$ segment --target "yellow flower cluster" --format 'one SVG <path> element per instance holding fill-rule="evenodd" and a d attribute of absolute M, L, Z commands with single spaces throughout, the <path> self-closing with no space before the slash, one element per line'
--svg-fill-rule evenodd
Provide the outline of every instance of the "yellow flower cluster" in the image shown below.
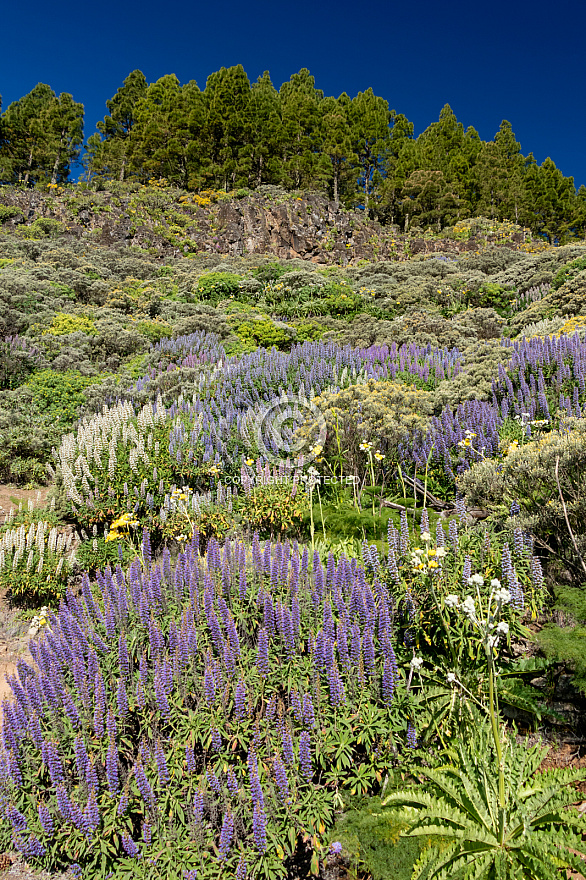
<path fill-rule="evenodd" d="M 558 337 L 564 335 L 569 335 L 586 330 L 586 316 L 574 316 L 564 323 L 553 335 Z"/>
<path fill-rule="evenodd" d="M 125 537 L 124 532 L 128 532 L 131 527 L 135 527 L 139 525 L 139 521 L 133 518 L 132 514 L 126 512 L 112 522 L 111 526 L 105 541 L 110 542 Z"/>
<path fill-rule="evenodd" d="M 411 556 L 411 561 L 413 573 L 417 574 L 422 572 L 425 573 L 430 570 L 433 571 L 438 569 L 440 564 L 438 561 L 445 556 L 447 551 L 444 547 L 434 547 L 430 546 L 431 536 L 428 532 L 423 532 L 421 537 L 426 547 L 417 547 L 413 549 Z"/>
<path fill-rule="evenodd" d="M 461 448 L 468 448 L 472 447 L 472 440 L 478 435 L 473 432 L 467 431 L 465 438 L 458 442 L 458 446 Z"/>
<path fill-rule="evenodd" d="M 508 446 L 505 453 L 507 455 L 511 454 L 514 451 L 518 448 L 519 442 L 518 440 L 513 440 Z"/>

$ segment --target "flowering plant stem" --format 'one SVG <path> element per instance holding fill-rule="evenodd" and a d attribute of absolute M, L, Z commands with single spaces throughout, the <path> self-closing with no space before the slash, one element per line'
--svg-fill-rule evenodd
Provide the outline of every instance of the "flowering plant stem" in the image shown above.
<path fill-rule="evenodd" d="M 375 517 L 375 486 L 374 463 L 373 456 L 371 447 L 368 451 L 370 471 L 371 476 L 372 498 L 372 510 L 373 520 Z"/>
<path fill-rule="evenodd" d="M 319 487 L 319 482 L 317 486 L 318 503 L 319 503 L 320 512 L 324 542 L 327 540 L 326 536 L 325 523 L 322 504 L 321 495 Z"/>
<path fill-rule="evenodd" d="M 502 844 L 504 839 L 505 827 L 505 812 L 506 804 L 504 770 L 504 765 L 502 748 L 497 717 L 497 697 L 495 692 L 494 681 L 495 672 L 494 667 L 493 649 L 487 645 L 487 655 L 489 670 L 489 711 L 491 724 L 498 764 L 499 817 L 499 839 Z"/>
<path fill-rule="evenodd" d="M 310 502 L 309 500 L 310 516 L 310 529 L 311 539 L 312 555 L 315 551 L 315 529 L 313 511 L 313 483 L 310 483 L 309 490 L 309 494 Z"/>
<path fill-rule="evenodd" d="M 427 494 L 428 480 L 429 466 L 433 451 L 434 447 L 432 443 L 429 453 L 427 457 L 425 471 L 424 488 L 423 509 L 426 510 L 427 500 Z"/>
<path fill-rule="evenodd" d="M 454 667 L 457 665 L 457 658 L 455 649 L 453 644 L 449 627 L 446 621 L 438 598 L 435 589 L 433 582 L 433 575 L 431 575 L 430 582 L 430 586 L 432 595 L 446 636 Z"/>

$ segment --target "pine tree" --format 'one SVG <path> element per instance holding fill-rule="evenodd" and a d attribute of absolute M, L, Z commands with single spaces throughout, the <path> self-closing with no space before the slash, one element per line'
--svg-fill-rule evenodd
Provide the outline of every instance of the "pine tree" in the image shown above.
<path fill-rule="evenodd" d="M 211 182 L 227 191 L 237 185 L 245 185 L 248 181 L 246 157 L 246 145 L 249 140 L 250 121 L 248 110 L 251 94 L 250 82 L 241 64 L 230 68 L 222 68 L 208 77 L 204 94 L 207 115 L 205 129 L 206 143 L 210 164 L 207 174 Z"/>
<path fill-rule="evenodd" d="M 75 102 L 71 94 L 63 93 L 42 112 L 42 123 L 48 136 L 47 147 L 47 159 L 53 159 L 51 171 L 51 182 L 54 186 L 58 181 L 65 181 L 68 177 L 71 164 L 79 158 L 83 137 L 84 108 L 83 104 Z"/>
<path fill-rule="evenodd" d="M 3 176 L 8 182 L 20 182 L 27 186 L 45 178 L 47 174 L 47 159 L 48 139 L 43 124 L 43 114 L 56 99 L 55 92 L 46 84 L 38 83 L 32 91 L 7 107 L 3 118 L 4 130 L 4 140 L 1 156 L 1 161 Z"/>
<path fill-rule="evenodd" d="M 351 103 L 349 96 L 344 92 L 338 99 L 331 98 L 324 98 L 320 105 L 322 116 L 321 143 L 321 152 L 329 161 L 333 200 L 338 205 L 341 187 L 347 188 L 350 198 L 354 193 L 358 157 L 353 151 L 353 143 L 352 134 L 348 119 Z"/>
<path fill-rule="evenodd" d="M 310 188 L 321 185 L 328 173 L 320 159 L 321 139 L 320 135 L 321 121 L 320 104 L 324 97 L 323 92 L 315 88 L 315 81 L 308 69 L 303 68 L 280 87 L 281 112 L 283 127 L 283 184 L 291 188 Z"/>
<path fill-rule="evenodd" d="M 524 189 L 524 159 L 520 151 L 520 144 L 516 141 L 511 125 L 507 120 L 503 120 L 493 141 L 482 143 L 477 163 L 477 176 L 479 188 L 479 210 L 497 219 L 513 218 L 518 222 Z"/>
<path fill-rule="evenodd" d="M 135 122 L 129 138 L 128 154 L 130 169 L 144 181 L 154 177 L 187 189 L 193 164 L 193 118 L 202 110 L 203 98 L 195 80 L 181 86 L 175 75 L 166 75 L 147 87 L 146 95 L 138 100 L 135 107 Z"/>
<path fill-rule="evenodd" d="M 526 181 L 528 197 L 525 212 L 527 224 L 538 233 L 546 236 L 550 243 L 562 243 L 574 237 L 574 230 L 580 219 L 580 205 L 576 194 L 573 177 L 565 177 L 549 157 L 538 167 L 532 155 L 529 156 L 533 160 L 526 173 Z"/>
<path fill-rule="evenodd" d="M 443 226 L 454 222 L 457 218 L 459 205 L 457 196 L 441 171 L 421 170 L 412 173 L 405 183 L 402 192 L 402 198 L 408 201 L 408 207 L 409 221 L 406 221 L 406 230 L 409 222 L 416 221 L 421 227 L 434 226 L 439 232 Z"/>
<path fill-rule="evenodd" d="M 367 206 L 374 183 L 382 179 L 381 172 L 390 147 L 391 137 L 390 129 L 391 115 L 387 101 L 374 95 L 372 87 L 364 92 L 359 92 L 352 101 L 349 111 L 349 119 L 352 130 L 352 139 L 354 152 L 357 156 L 361 174 L 361 182 L 364 189 L 365 203 Z"/>
<path fill-rule="evenodd" d="M 416 143 L 413 139 L 414 127 L 403 114 L 395 114 L 395 110 L 391 111 L 392 125 L 389 145 L 383 168 L 383 180 L 379 187 L 376 206 L 374 213 L 380 220 L 392 223 L 402 224 L 404 217 L 402 198 L 401 194 L 406 181 L 411 173 L 418 168 Z"/>
<path fill-rule="evenodd" d="M 106 104 L 109 113 L 97 126 L 99 133 L 88 138 L 88 149 L 86 163 L 89 178 L 95 174 L 109 178 L 117 177 L 121 182 L 125 177 L 127 158 L 128 141 L 136 120 L 136 107 L 139 100 L 145 96 L 148 86 L 144 74 L 139 70 L 134 70 L 125 79 L 123 84 Z"/>
<path fill-rule="evenodd" d="M 283 136 L 279 94 L 272 84 L 269 72 L 265 71 L 251 87 L 250 98 L 247 107 L 246 142 L 241 151 L 240 165 L 247 175 L 248 186 L 259 186 L 264 183 L 281 183 L 281 167 L 280 158 Z"/>
<path fill-rule="evenodd" d="M 454 219 L 469 215 L 474 202 L 473 189 L 473 169 L 480 144 L 480 140 L 476 131 L 472 127 L 465 131 L 463 124 L 459 122 L 450 106 L 446 104 L 441 110 L 438 122 L 431 124 L 417 139 L 419 170 L 440 171 L 457 204 Z"/>

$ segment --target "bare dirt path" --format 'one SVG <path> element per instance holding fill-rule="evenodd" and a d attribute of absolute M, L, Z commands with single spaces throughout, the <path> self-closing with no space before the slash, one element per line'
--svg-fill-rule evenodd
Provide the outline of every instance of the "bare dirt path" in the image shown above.
<path fill-rule="evenodd" d="M 17 510 L 19 501 L 23 501 L 23 506 L 27 504 L 29 500 L 33 501 L 35 507 L 44 505 L 51 487 L 47 486 L 36 489 L 26 489 L 9 484 L 4 484 L 0 483 L 0 523 L 3 522 L 11 507 Z"/>

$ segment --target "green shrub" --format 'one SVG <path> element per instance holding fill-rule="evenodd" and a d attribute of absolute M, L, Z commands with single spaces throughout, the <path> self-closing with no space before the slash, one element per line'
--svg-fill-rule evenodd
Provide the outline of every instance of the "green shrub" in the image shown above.
<path fill-rule="evenodd" d="M 309 340 L 313 341 L 321 339 L 327 331 L 326 327 L 319 323 L 314 321 L 299 321 L 291 325 L 295 333 L 297 342 L 301 342 Z"/>
<path fill-rule="evenodd" d="M 474 342 L 466 346 L 463 351 L 463 368 L 458 374 L 447 380 L 440 382 L 437 387 L 435 396 L 436 410 L 443 406 L 455 407 L 461 402 L 469 400 L 487 400 L 491 398 L 493 382 L 500 364 L 505 365 L 509 362 L 511 354 L 509 349 L 501 344 L 501 340 L 492 339 L 490 340 Z"/>
<path fill-rule="evenodd" d="M 151 343 L 155 344 L 165 338 L 170 338 L 173 334 L 173 328 L 168 324 L 161 321 L 148 321 L 144 320 L 139 322 L 135 325 L 137 331 L 142 335 L 147 337 Z"/>
<path fill-rule="evenodd" d="M 290 349 L 293 338 L 293 333 L 287 326 L 274 324 L 269 318 L 257 320 L 240 322 L 234 325 L 234 331 L 244 345 L 246 350 L 252 350 L 257 347 L 270 348 L 274 346 L 283 351 Z"/>
<path fill-rule="evenodd" d="M 241 503 L 240 514 L 244 526 L 252 532 L 258 531 L 261 536 L 273 537 L 298 532 L 301 523 L 308 508 L 307 497 L 301 487 L 297 487 L 297 491 L 292 491 L 292 484 L 284 481 L 274 483 L 255 485 L 244 497 Z"/>
<path fill-rule="evenodd" d="M 552 287 L 556 290 L 584 270 L 586 270 L 586 256 L 572 261 L 561 268 L 554 277 L 552 283 Z"/>
<path fill-rule="evenodd" d="M 196 294 L 199 299 L 215 304 L 221 300 L 235 295 L 239 292 L 239 288 L 241 277 L 232 273 L 226 272 L 212 272 L 199 277 Z"/>
<path fill-rule="evenodd" d="M 22 214 L 22 212 L 17 208 L 13 206 L 9 206 L 0 204 L 0 224 L 4 223 L 8 220 L 12 218 Z"/>
<path fill-rule="evenodd" d="M 40 217 L 34 220 L 30 226 L 23 226 L 19 228 L 18 233 L 24 237 L 35 240 L 50 237 L 56 238 L 63 232 L 64 224 L 56 219 Z"/>
<path fill-rule="evenodd" d="M 83 390 L 95 382 L 95 378 L 85 377 L 74 371 L 62 373 L 52 370 L 41 370 L 28 380 L 26 387 L 31 393 L 33 403 L 41 414 L 48 417 L 65 428 L 70 427 L 79 415 L 80 408 L 86 400 Z"/>
<path fill-rule="evenodd" d="M 94 321 L 86 315 L 72 314 L 60 312 L 56 315 L 49 326 L 44 328 L 40 325 L 32 325 L 31 331 L 39 330 L 42 335 L 60 336 L 78 332 L 94 335 L 96 332 Z"/>
<path fill-rule="evenodd" d="M 472 306 L 473 308 L 492 309 L 498 313 L 503 318 L 511 313 L 515 300 L 515 291 L 506 286 L 492 282 L 485 282 L 477 288 L 473 288 L 466 291 L 465 298 L 466 304 Z"/>
<path fill-rule="evenodd" d="M 276 262 L 269 262 L 252 269 L 252 274 L 255 279 L 264 284 L 280 279 L 282 275 L 288 271 L 287 268 L 280 263 Z"/>
<path fill-rule="evenodd" d="M 332 468 L 337 464 L 341 466 L 339 459 L 342 454 L 345 467 L 343 473 L 365 475 L 369 462 L 361 447 L 364 442 L 372 443 L 393 461 L 397 458 L 399 446 L 425 430 L 428 416 L 433 412 L 434 394 L 395 382 L 369 380 L 361 384 L 355 384 L 337 393 L 326 393 L 314 399 L 327 423 L 327 437 L 324 455 Z"/>

